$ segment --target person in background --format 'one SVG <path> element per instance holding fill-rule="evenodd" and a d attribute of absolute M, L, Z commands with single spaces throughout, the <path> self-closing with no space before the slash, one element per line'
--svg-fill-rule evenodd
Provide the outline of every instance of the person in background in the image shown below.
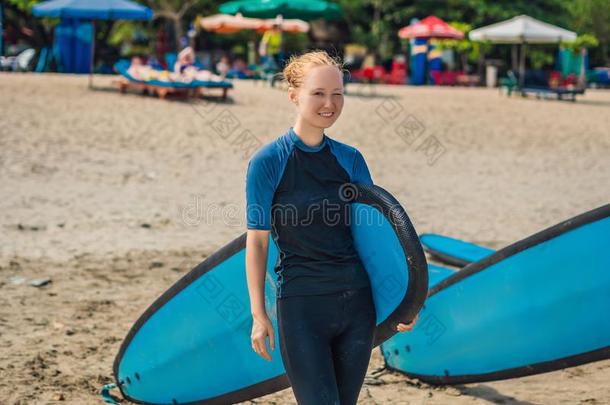
<path fill-rule="evenodd" d="M 129 67 L 127 73 L 137 80 L 148 80 L 150 73 L 151 67 L 143 63 L 143 59 L 139 56 L 133 56 Z"/>
<path fill-rule="evenodd" d="M 216 65 L 216 69 L 218 74 L 223 78 L 225 78 L 230 69 L 231 68 L 230 63 L 228 56 L 224 55 L 223 55 L 220 60 Z"/>
<path fill-rule="evenodd" d="M 233 78 L 237 78 L 242 79 L 250 77 L 253 75 L 253 71 L 249 70 L 245 62 L 242 58 L 237 58 L 234 62 L 232 68 L 228 71 L 227 76 Z"/>
<path fill-rule="evenodd" d="M 182 74 L 187 67 L 194 67 L 195 59 L 195 55 L 193 50 L 190 46 L 185 48 L 178 54 L 177 59 L 174 65 L 174 73 L 178 74 Z"/>
<path fill-rule="evenodd" d="M 282 47 L 282 32 L 279 24 L 276 23 L 272 25 L 272 29 L 267 31 L 263 34 L 259 48 L 259 52 L 261 56 L 265 56 L 273 60 L 278 68 L 282 66 L 282 61 L 280 55 Z"/>

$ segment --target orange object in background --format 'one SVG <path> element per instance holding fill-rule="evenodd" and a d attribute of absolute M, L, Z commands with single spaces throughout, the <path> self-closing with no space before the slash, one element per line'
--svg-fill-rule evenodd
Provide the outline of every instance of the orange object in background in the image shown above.
<path fill-rule="evenodd" d="M 234 15 L 216 14 L 204 17 L 198 17 L 198 24 L 207 31 L 227 34 L 239 32 L 243 30 L 255 30 L 260 33 L 271 30 L 274 24 L 280 23 L 282 31 L 293 33 L 304 33 L 309 31 L 310 27 L 309 23 L 296 19 L 263 19 L 244 17 L 240 14 Z"/>

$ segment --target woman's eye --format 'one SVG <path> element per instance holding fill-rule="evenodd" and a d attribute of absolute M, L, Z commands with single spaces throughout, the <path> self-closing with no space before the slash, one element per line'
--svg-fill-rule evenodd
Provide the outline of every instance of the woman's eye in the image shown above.
<path fill-rule="evenodd" d="M 320 96 L 324 96 L 324 93 L 322 92 L 316 92 L 314 93 L 313 94 L 313 95 Z M 334 96 L 343 96 L 343 93 L 333 93 Z"/>

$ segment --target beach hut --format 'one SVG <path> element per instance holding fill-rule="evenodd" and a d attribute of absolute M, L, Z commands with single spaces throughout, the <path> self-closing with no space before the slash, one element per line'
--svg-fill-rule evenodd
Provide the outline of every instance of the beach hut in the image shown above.
<path fill-rule="evenodd" d="M 513 44 L 513 62 L 516 58 L 516 46 L 519 45 L 521 49 L 519 65 L 519 86 L 522 87 L 524 82 L 525 62 L 525 53 L 527 44 L 558 44 L 562 41 L 572 41 L 576 39 L 576 33 L 541 21 L 526 15 L 519 15 L 508 20 L 500 22 L 487 26 L 472 30 L 469 34 L 469 39 L 475 41 L 487 41 L 498 44 Z"/>
<path fill-rule="evenodd" d="M 92 88 L 92 81 L 93 65 L 95 49 L 95 31 L 94 20 L 150 20 L 153 15 L 153 11 L 149 8 L 128 0 L 50 0 L 42 3 L 38 4 L 33 7 L 33 15 L 37 17 L 50 17 L 61 18 L 62 22 L 65 26 L 76 25 L 80 25 L 82 20 L 91 20 L 90 36 L 91 40 L 90 51 L 89 76 L 89 88 Z"/>

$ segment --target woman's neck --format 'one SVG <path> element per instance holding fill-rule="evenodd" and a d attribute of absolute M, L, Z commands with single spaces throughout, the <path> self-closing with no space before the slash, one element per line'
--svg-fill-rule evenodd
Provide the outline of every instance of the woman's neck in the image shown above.
<path fill-rule="evenodd" d="M 304 143 L 308 146 L 314 147 L 318 146 L 322 142 L 324 133 L 324 128 L 319 128 L 313 127 L 304 123 L 298 119 L 293 128 L 295 132 L 302 141 Z"/>

